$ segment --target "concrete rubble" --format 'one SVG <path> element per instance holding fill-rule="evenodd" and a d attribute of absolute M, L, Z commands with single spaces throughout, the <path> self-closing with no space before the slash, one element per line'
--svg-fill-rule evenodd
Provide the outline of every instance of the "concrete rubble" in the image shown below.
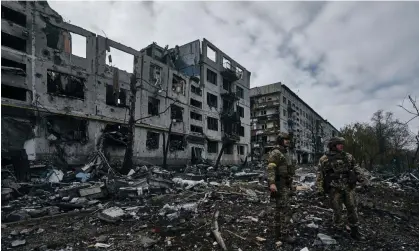
<path fill-rule="evenodd" d="M 402 174 L 398 177 L 384 178 L 377 174 L 368 176 L 370 181 L 367 187 L 359 186 L 359 211 L 362 230 L 370 240 L 367 244 L 354 242 L 346 232 L 337 236 L 332 227 L 332 213 L 325 199 L 315 196 L 315 167 L 302 167 L 297 170 L 294 179 L 294 195 L 290 201 L 294 212 L 291 220 L 298 242 L 292 245 L 275 240 L 273 230 L 274 204 L 268 193 L 264 162 L 250 162 L 245 166 L 222 166 L 216 171 L 208 164 L 188 165 L 184 170 L 170 171 L 157 166 L 140 166 L 133 168 L 129 175 L 121 175 L 104 165 L 86 165 L 80 170 L 62 171 L 63 176 L 58 183 L 44 178 L 58 167 L 44 170 L 44 176 L 40 175 L 25 183 L 18 182 L 4 175 L 2 185 L 12 190 L 9 197 L 2 198 L 2 248 L 18 250 L 85 250 L 91 248 L 111 250 L 214 250 L 220 250 L 219 237 L 228 250 L 322 250 L 326 249 L 345 250 L 349 247 L 353 250 L 417 250 L 419 246 L 419 213 L 416 174 Z M 217 236 L 211 235 L 215 212 L 219 212 L 217 219 Z M 76 175 L 89 172 L 90 176 Z M 399 185 L 388 187 L 388 182 Z"/>

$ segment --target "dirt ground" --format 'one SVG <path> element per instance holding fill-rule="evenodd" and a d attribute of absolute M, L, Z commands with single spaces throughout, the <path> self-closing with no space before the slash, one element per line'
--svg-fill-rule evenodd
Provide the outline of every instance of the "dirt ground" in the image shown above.
<path fill-rule="evenodd" d="M 347 233 L 337 234 L 330 228 L 332 212 L 327 209 L 326 201 L 316 198 L 313 191 L 298 192 L 293 198 L 292 203 L 294 210 L 293 225 L 298 236 L 296 244 L 284 244 L 280 247 L 276 246 L 272 230 L 274 203 L 269 200 L 268 192 L 265 186 L 257 183 L 235 183 L 230 187 L 203 188 L 174 194 L 169 194 L 151 197 L 145 200 L 110 201 L 108 206 L 114 205 L 122 208 L 138 206 L 136 217 L 125 217 L 117 223 L 108 223 L 97 218 L 97 212 L 89 213 L 79 213 L 40 220 L 2 225 L 2 250 L 83 250 L 98 249 L 91 246 L 99 242 L 109 244 L 109 248 L 99 248 L 105 250 L 221 250 L 211 231 L 211 226 L 214 212 L 219 209 L 220 215 L 218 219 L 220 231 L 228 250 L 300 250 L 306 247 L 311 251 L 316 250 L 419 250 L 419 200 L 417 192 L 402 192 L 389 188 L 378 186 L 373 186 L 359 192 L 359 212 L 361 228 L 367 239 L 363 242 L 353 241 Z M 200 201 L 197 212 L 181 212 L 179 216 L 171 221 L 158 213 L 164 204 L 178 204 Z M 318 233 L 329 235 L 337 241 L 337 245 L 314 245 Z M 12 248 L 11 241 L 24 238 L 26 245 Z M 144 248 L 144 236 L 157 241 L 150 247 Z M 257 197 L 251 197 L 244 192 L 246 187 L 256 192 Z M 319 228 L 309 228 L 310 223 L 316 224 Z M 19 234 L 24 229 L 30 233 Z M 260 237 L 267 240 L 261 241 L 255 237 Z"/>

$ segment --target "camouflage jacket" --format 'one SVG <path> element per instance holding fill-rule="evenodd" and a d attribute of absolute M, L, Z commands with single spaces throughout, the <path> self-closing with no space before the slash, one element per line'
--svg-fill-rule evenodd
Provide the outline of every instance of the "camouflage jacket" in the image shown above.
<path fill-rule="evenodd" d="M 269 154 L 268 159 L 267 176 L 269 185 L 274 184 L 277 178 L 277 177 L 281 177 L 290 178 L 295 174 L 294 166 L 289 155 L 284 147 L 280 146 L 276 146 Z"/>
<path fill-rule="evenodd" d="M 340 177 L 332 179 L 330 183 L 330 187 L 334 187 L 344 189 L 349 188 L 349 180 L 347 174 L 350 170 L 354 171 L 358 182 L 364 180 L 361 169 L 357 163 L 352 155 L 344 151 L 340 152 L 332 151 L 328 152 L 320 158 L 318 166 L 317 175 L 316 185 L 319 191 L 323 192 L 324 183 L 325 175 L 329 175 L 329 173 L 333 173 L 333 175 L 338 176 L 342 174 Z"/>

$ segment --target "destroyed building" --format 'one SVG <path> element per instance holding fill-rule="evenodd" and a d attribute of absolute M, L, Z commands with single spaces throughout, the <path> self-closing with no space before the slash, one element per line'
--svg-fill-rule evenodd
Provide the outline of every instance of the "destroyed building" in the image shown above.
<path fill-rule="evenodd" d="M 137 91 L 135 106 L 134 161 L 161 164 L 163 160 L 163 139 L 169 140 L 168 164 L 175 165 L 198 158 L 216 159 L 223 143 L 228 143 L 221 160 L 222 164 L 237 163 L 244 159 L 250 149 L 250 104 L 249 100 L 250 72 L 204 38 L 172 49 L 161 47 L 154 43 L 139 51 L 66 22 L 45 2 L 2 2 L 2 157 L 6 158 L 24 149 L 30 161 L 52 160 L 67 165 L 84 164 L 91 153 L 101 147 L 110 162 L 122 161 L 127 143 L 130 97 L 130 78 L 135 71 L 137 82 Z M 125 70 L 113 66 L 112 61 L 117 53 L 123 52 L 131 57 L 132 66 Z M 76 39 L 84 41 L 85 54 L 76 53 L 74 45 Z M 172 132 L 167 136 L 170 127 Z"/>
<path fill-rule="evenodd" d="M 296 94 L 285 85 L 279 82 L 273 84 L 252 88 L 250 96 L 251 108 L 251 142 L 252 156 L 262 157 L 270 151 L 275 145 L 276 137 L 279 132 L 286 132 L 292 134 L 292 149 L 293 157 L 299 164 L 314 163 L 327 149 L 327 140 L 331 137 L 336 136 L 340 133 L 336 128 L 323 118 L 307 104 Z"/>

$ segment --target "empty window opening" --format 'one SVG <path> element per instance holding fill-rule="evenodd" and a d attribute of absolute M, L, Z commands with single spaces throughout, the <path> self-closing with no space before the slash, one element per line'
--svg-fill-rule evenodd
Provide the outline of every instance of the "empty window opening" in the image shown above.
<path fill-rule="evenodd" d="M 229 100 L 223 99 L 223 112 L 231 112 L 233 109 L 233 102 Z"/>
<path fill-rule="evenodd" d="M 126 107 L 127 105 L 127 90 L 120 88 L 119 91 L 114 89 L 113 85 L 107 85 L 106 92 L 106 104 L 109 105 L 119 107 Z"/>
<path fill-rule="evenodd" d="M 16 100 L 25 101 L 27 100 L 27 90 L 23 88 L 11 86 L 1 83 L 1 97 L 4 98 L 12 99 Z"/>
<path fill-rule="evenodd" d="M 46 124 L 48 134 L 46 138 L 52 138 L 49 136 L 53 135 L 58 141 L 65 142 L 74 142 L 74 141 L 83 143 L 87 142 L 88 137 L 87 132 L 87 120 L 77 119 L 73 117 L 67 116 L 61 116 L 49 116 L 46 121 L 47 125 Z"/>
<path fill-rule="evenodd" d="M 236 67 L 236 73 L 240 80 L 241 78 L 242 80 L 243 74 L 243 70 L 238 67 Z"/>
<path fill-rule="evenodd" d="M 121 70 L 123 70 L 129 73 L 133 73 L 134 65 L 134 55 L 127 53 L 115 48 L 111 47 L 110 46 L 110 51 L 106 51 L 106 64 L 110 66 L 115 67 Z"/>
<path fill-rule="evenodd" d="M 71 54 L 84 58 L 86 58 L 87 54 L 86 47 L 86 41 L 87 41 L 86 37 L 75 33 L 69 32 L 70 36 L 70 50 Z M 68 51 L 67 47 L 65 51 L 67 51 L 68 53 Z"/>
<path fill-rule="evenodd" d="M 240 136 L 244 137 L 245 135 L 245 131 L 243 126 L 239 126 L 239 128 L 238 132 L 239 136 Z"/>
<path fill-rule="evenodd" d="M 191 92 L 199 96 L 202 96 L 202 89 L 199 87 L 197 87 L 193 85 L 191 85 Z"/>
<path fill-rule="evenodd" d="M 209 46 L 207 46 L 207 56 L 206 54 L 207 58 L 208 58 L 214 62 L 216 62 L 216 51 Z"/>
<path fill-rule="evenodd" d="M 107 124 L 104 129 L 104 133 L 105 143 L 109 145 L 116 146 L 126 146 L 128 141 L 128 134 L 129 130 L 127 126 L 119 124 Z"/>
<path fill-rule="evenodd" d="M 223 61 L 222 63 L 224 68 L 228 69 L 232 69 L 231 61 L 223 57 Z"/>
<path fill-rule="evenodd" d="M 150 67 L 150 71 L 149 82 L 153 85 L 157 86 L 157 87 L 161 88 L 162 79 L 161 75 L 162 71 L 162 67 L 159 66 L 154 64 L 151 64 Z"/>
<path fill-rule="evenodd" d="M 209 107 L 212 107 L 217 108 L 218 106 L 218 101 L 217 96 L 214 95 L 208 92 L 207 93 L 207 103 Z"/>
<path fill-rule="evenodd" d="M 186 143 L 186 142 L 183 136 L 182 135 L 170 134 L 169 137 L 169 149 L 171 152 L 176 151 L 182 151 L 185 149 Z"/>
<path fill-rule="evenodd" d="M 3 32 L 1 32 L 1 45 L 6 47 L 26 53 L 26 40 Z"/>
<path fill-rule="evenodd" d="M 202 121 L 202 115 L 191 111 L 190 114 L 190 118 L 194 120 L 201 121 Z"/>
<path fill-rule="evenodd" d="M 1 63 L 2 71 L 11 72 L 13 72 L 18 75 L 26 75 L 26 64 L 16 62 L 5 58 L 1 58 Z"/>
<path fill-rule="evenodd" d="M 4 19 L 12 22 L 23 27 L 26 27 L 26 15 L 22 13 L 9 8 L 4 6 L 2 6 L 1 9 L 2 15 L 2 19 Z"/>
<path fill-rule="evenodd" d="M 239 113 L 240 117 L 244 118 L 244 108 L 240 106 L 237 105 L 237 112 Z"/>
<path fill-rule="evenodd" d="M 50 70 L 47 70 L 47 92 L 51 94 L 62 95 L 74 98 L 84 99 L 84 84 L 85 80 L 84 78 L 76 77 L 71 75 Z"/>
<path fill-rule="evenodd" d="M 229 144 L 227 145 L 226 146 L 224 152 L 224 154 L 230 155 L 233 154 L 233 144 Z"/>
<path fill-rule="evenodd" d="M 287 112 L 284 108 L 283 111 L 283 116 L 287 116 Z"/>
<path fill-rule="evenodd" d="M 186 83 L 186 81 L 181 77 L 177 75 L 173 74 L 172 83 L 172 91 L 178 94 L 184 95 L 184 90 Z"/>
<path fill-rule="evenodd" d="M 209 69 L 207 69 L 207 80 L 208 82 L 213 84 L 216 85 L 217 85 L 217 74 Z"/>
<path fill-rule="evenodd" d="M 155 150 L 159 148 L 159 141 L 160 135 L 161 134 L 149 131 L 147 133 L 146 146 L 148 150 Z"/>
<path fill-rule="evenodd" d="M 259 113 L 262 115 L 266 115 L 266 110 L 263 110 Z"/>
<path fill-rule="evenodd" d="M 261 129 L 266 129 L 266 125 L 264 123 L 262 126 L 261 124 Z"/>
<path fill-rule="evenodd" d="M 209 153 L 218 153 L 218 142 L 216 141 L 212 141 L 208 140 L 207 147 L 208 154 Z"/>
<path fill-rule="evenodd" d="M 245 147 L 241 145 L 237 145 L 237 150 L 239 155 L 245 155 Z"/>
<path fill-rule="evenodd" d="M 218 130 L 218 119 L 210 117 L 207 117 L 207 126 L 209 130 L 219 131 Z"/>
<path fill-rule="evenodd" d="M 242 98 L 243 100 L 244 96 L 244 92 L 243 88 L 242 88 L 238 86 L 236 88 L 236 93 L 237 97 Z"/>
<path fill-rule="evenodd" d="M 228 91 L 231 92 L 232 90 L 232 82 L 229 81 L 225 79 L 223 79 L 223 89 Z"/>
<path fill-rule="evenodd" d="M 64 32 L 63 31 L 63 30 L 57 27 L 50 24 L 51 23 L 46 23 L 46 27 L 44 28 L 44 32 L 46 36 L 47 40 L 47 46 L 53 49 L 57 49 L 64 50 L 64 44 L 66 44 L 68 50 L 69 48 L 70 50 L 69 43 L 69 38 L 68 33 Z M 61 37 L 62 44 L 59 44 L 60 39 Z M 66 51 L 69 52 L 71 51 Z"/>
<path fill-rule="evenodd" d="M 191 98 L 190 100 L 190 104 L 195 107 L 203 109 L 202 108 L 202 102 L 196 100 Z"/>
<path fill-rule="evenodd" d="M 193 132 L 203 134 L 203 128 L 199 126 L 191 125 L 191 132 Z"/>
<path fill-rule="evenodd" d="M 176 105 L 171 105 L 171 119 L 175 119 L 178 123 L 179 122 L 183 121 L 183 108 Z"/>
<path fill-rule="evenodd" d="M 155 116 L 159 115 L 159 110 L 160 100 L 152 97 L 149 97 L 148 100 L 148 115 L 152 115 Z"/>

